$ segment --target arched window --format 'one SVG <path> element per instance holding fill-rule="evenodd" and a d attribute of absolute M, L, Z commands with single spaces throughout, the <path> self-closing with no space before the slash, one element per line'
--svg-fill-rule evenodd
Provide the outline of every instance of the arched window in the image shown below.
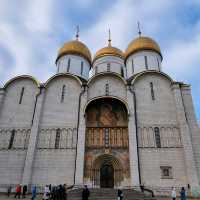
<path fill-rule="evenodd" d="M 69 72 L 70 67 L 71 63 L 71 59 L 69 57 L 67 67 L 67 72 Z"/>
<path fill-rule="evenodd" d="M 145 67 L 147 71 L 148 69 L 148 65 L 147 56 L 144 56 L 145 60 Z"/>
<path fill-rule="evenodd" d="M 64 100 L 66 90 L 66 86 L 64 85 L 63 84 L 62 90 L 61 99 L 61 103 L 65 101 Z"/>
<path fill-rule="evenodd" d="M 14 141 L 15 133 L 16 131 L 13 129 L 11 132 L 11 134 L 9 144 L 8 149 L 12 149 Z"/>
<path fill-rule="evenodd" d="M 81 61 L 81 75 L 83 75 L 83 69 L 84 65 L 83 61 Z"/>
<path fill-rule="evenodd" d="M 108 82 L 105 86 L 105 94 L 108 95 L 109 95 L 109 86 Z"/>
<path fill-rule="evenodd" d="M 23 97 L 25 88 L 23 87 L 22 87 L 20 95 L 19 104 L 23 103 L 22 102 Z"/>
<path fill-rule="evenodd" d="M 95 66 L 95 74 L 99 73 L 98 72 L 98 66 Z"/>
<path fill-rule="evenodd" d="M 107 72 L 110 72 L 110 63 L 107 63 Z"/>
<path fill-rule="evenodd" d="M 155 127 L 154 130 L 155 138 L 156 146 L 157 148 L 161 148 L 161 141 L 160 136 L 160 132 L 158 127 Z"/>
<path fill-rule="evenodd" d="M 56 132 L 55 145 L 55 149 L 58 149 L 59 148 L 60 140 L 60 136 L 61 130 L 59 129 L 57 129 Z"/>
<path fill-rule="evenodd" d="M 154 91 L 153 82 L 150 82 L 150 87 L 152 100 L 155 100 L 155 96 Z"/>
<path fill-rule="evenodd" d="M 134 74 L 134 60 L 132 58 L 132 74 Z"/>

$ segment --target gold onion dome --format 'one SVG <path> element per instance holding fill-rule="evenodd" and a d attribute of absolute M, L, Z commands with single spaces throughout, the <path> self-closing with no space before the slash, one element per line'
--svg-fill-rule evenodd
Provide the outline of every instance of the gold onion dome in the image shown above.
<path fill-rule="evenodd" d="M 119 57 L 123 59 L 124 59 L 124 53 L 119 49 L 115 47 L 109 46 L 103 48 L 98 51 L 97 52 L 94 57 L 93 62 L 99 58 L 106 56 L 114 56 Z"/>
<path fill-rule="evenodd" d="M 64 55 L 71 54 L 79 55 L 83 57 L 88 60 L 89 63 L 91 63 L 92 59 L 91 54 L 87 46 L 83 43 L 77 40 L 73 40 L 71 41 L 70 41 L 64 44 L 62 48 L 60 48 L 56 61 L 57 63 L 57 61 L 60 57 Z"/>
<path fill-rule="evenodd" d="M 158 44 L 152 39 L 148 37 L 141 36 L 137 38 L 132 41 L 128 46 L 125 52 L 125 55 L 126 59 L 132 54 L 142 50 L 149 50 L 157 52 L 159 55 L 160 53 L 161 59 L 162 57 L 162 56 L 160 48 Z"/>

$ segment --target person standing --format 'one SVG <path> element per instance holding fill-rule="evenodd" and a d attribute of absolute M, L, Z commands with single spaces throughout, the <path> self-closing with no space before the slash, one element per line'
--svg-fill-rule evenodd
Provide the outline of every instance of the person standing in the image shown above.
<path fill-rule="evenodd" d="M 32 189 L 31 193 L 32 191 L 32 195 L 31 199 L 34 200 L 35 199 L 37 194 L 36 187 L 37 186 L 33 186 Z"/>
<path fill-rule="evenodd" d="M 89 196 L 90 196 L 90 192 L 86 184 L 82 192 L 82 200 L 88 200 Z"/>
<path fill-rule="evenodd" d="M 118 189 L 117 198 L 117 200 L 123 200 L 123 194 L 122 190 Z"/>
<path fill-rule="evenodd" d="M 171 195 L 172 199 L 172 200 L 176 200 L 176 191 L 174 187 L 172 187 Z"/>
<path fill-rule="evenodd" d="M 48 200 L 50 196 L 50 192 L 49 187 L 47 184 L 44 188 L 44 193 L 43 198 L 44 200 Z"/>
<path fill-rule="evenodd" d="M 27 189 L 27 185 L 24 185 L 23 188 L 22 194 L 22 198 L 26 198 Z"/>
<path fill-rule="evenodd" d="M 186 192 L 184 187 L 182 187 L 180 193 L 180 199 L 182 200 L 186 200 Z"/>

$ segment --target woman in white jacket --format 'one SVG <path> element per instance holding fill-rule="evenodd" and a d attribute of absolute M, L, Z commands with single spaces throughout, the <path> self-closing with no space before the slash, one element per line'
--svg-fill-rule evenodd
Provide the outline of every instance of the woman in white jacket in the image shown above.
<path fill-rule="evenodd" d="M 172 200 L 176 200 L 176 191 L 174 187 L 173 186 L 171 193 Z"/>

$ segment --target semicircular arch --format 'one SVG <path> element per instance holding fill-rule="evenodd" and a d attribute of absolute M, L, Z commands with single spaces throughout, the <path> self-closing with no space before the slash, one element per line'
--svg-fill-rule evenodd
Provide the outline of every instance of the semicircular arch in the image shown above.
<path fill-rule="evenodd" d="M 136 75 L 135 76 L 131 82 L 131 84 L 133 84 L 134 86 L 134 84 L 138 79 L 147 74 L 156 74 L 164 77 L 172 83 L 173 83 L 173 79 L 168 75 L 162 72 L 159 72 L 155 70 L 149 70 L 141 72 Z"/>
<path fill-rule="evenodd" d="M 130 114 L 130 110 L 127 102 L 123 99 L 119 97 L 113 96 L 97 96 L 99 97 L 95 97 L 91 99 L 88 101 L 87 102 L 84 107 L 83 109 L 83 113 L 85 114 L 87 109 L 91 102 L 94 102 L 96 100 L 103 99 L 107 98 L 107 99 L 111 98 L 109 99 L 115 99 L 121 102 L 125 107 L 128 115 Z"/>
<path fill-rule="evenodd" d="M 62 77 L 70 77 L 76 80 L 80 85 L 81 87 L 82 85 L 82 83 L 80 79 L 76 76 L 72 74 L 68 73 L 60 73 L 58 74 L 57 74 L 51 77 L 45 82 L 44 87 L 47 87 L 50 82 L 57 78 Z"/>
<path fill-rule="evenodd" d="M 127 83 L 125 79 L 117 73 L 113 72 L 102 72 L 98 73 L 90 78 L 88 81 L 88 87 L 93 81 L 94 83 L 95 79 L 101 76 L 103 76 L 108 75 L 109 77 L 109 75 L 112 76 L 116 77 L 122 81 L 126 86 L 127 84 Z"/>
<path fill-rule="evenodd" d="M 20 79 L 31 79 L 29 80 L 33 81 L 33 83 L 36 83 L 34 84 L 38 86 L 36 87 L 40 87 L 40 84 L 38 80 L 32 76 L 28 75 L 19 75 L 21 76 L 17 76 L 12 78 L 5 83 L 3 87 L 5 89 L 6 88 L 13 82 Z"/>

